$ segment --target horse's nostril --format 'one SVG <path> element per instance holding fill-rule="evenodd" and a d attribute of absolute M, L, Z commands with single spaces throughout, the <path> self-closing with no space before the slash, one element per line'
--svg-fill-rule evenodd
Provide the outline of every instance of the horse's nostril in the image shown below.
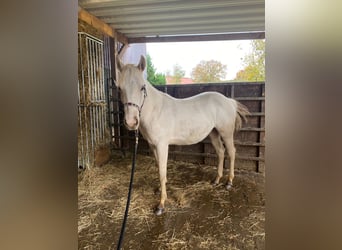
<path fill-rule="evenodd" d="M 124 125 L 129 128 L 133 128 L 138 126 L 139 122 L 139 119 L 135 117 L 136 118 L 128 119 L 129 120 L 124 119 Z"/>

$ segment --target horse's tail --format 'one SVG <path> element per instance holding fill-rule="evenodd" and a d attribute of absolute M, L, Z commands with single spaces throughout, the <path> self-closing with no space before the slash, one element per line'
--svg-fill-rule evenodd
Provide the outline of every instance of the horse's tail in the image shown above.
<path fill-rule="evenodd" d="M 247 107 L 239 102 L 237 101 L 236 100 L 237 106 L 237 113 L 235 123 L 235 130 L 238 131 L 242 126 L 242 118 L 247 124 L 247 120 L 246 116 L 251 114 L 249 112 Z"/>

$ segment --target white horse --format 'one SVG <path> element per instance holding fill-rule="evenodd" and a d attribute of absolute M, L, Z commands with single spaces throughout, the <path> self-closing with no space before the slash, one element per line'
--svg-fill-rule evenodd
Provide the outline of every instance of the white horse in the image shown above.
<path fill-rule="evenodd" d="M 154 154 L 159 170 L 161 189 L 161 197 L 160 202 L 154 213 L 158 215 L 163 214 L 165 201 L 167 197 L 166 191 L 168 148 L 170 144 L 177 145 L 188 145 L 197 143 L 209 136 L 218 156 L 218 169 L 217 176 L 213 183 L 218 184 L 223 174 L 224 153 L 226 146 L 230 159 L 230 167 L 226 189 L 232 188 L 234 173 L 235 149 L 233 139 L 234 131 L 241 127 L 241 116 L 246 122 L 246 115 L 249 113 L 246 107 L 236 101 L 216 92 L 207 92 L 199 94 L 189 98 L 181 99 L 174 98 L 165 93 L 160 92 L 143 79 L 143 72 L 146 66 L 145 58 L 142 55 L 140 61 L 137 66 L 130 64 L 124 65 L 118 58 L 117 65 L 119 72 L 119 78 L 116 84 L 121 93 L 121 99 L 124 105 L 124 110 L 125 116 L 124 123 L 128 130 L 139 130 L 143 137 L 147 140 Z"/>

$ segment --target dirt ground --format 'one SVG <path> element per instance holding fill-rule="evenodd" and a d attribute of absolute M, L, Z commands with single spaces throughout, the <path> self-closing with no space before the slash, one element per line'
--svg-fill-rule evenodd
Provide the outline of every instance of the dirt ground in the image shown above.
<path fill-rule="evenodd" d="M 123 245 L 123 249 L 265 249 L 265 185 L 264 176 L 260 174 L 236 170 L 233 189 L 227 191 L 222 184 L 215 187 L 211 186 L 210 182 L 216 175 L 216 167 L 171 161 L 168 162 L 168 181 L 167 186 L 168 196 L 165 213 L 159 217 L 153 214 L 153 208 L 159 203 L 159 179 L 158 170 L 152 157 L 138 155 L 132 197 Z M 116 249 L 124 213 L 128 189 L 131 165 L 131 155 L 124 158 L 116 154 L 109 164 L 79 173 L 78 211 L 79 221 L 78 220 L 79 249 Z"/>

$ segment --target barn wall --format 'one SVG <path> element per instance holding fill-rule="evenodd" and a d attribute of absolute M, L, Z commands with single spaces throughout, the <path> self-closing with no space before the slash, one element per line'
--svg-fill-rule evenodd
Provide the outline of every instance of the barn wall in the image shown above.
<path fill-rule="evenodd" d="M 217 83 L 202 84 L 174 85 L 156 86 L 160 91 L 165 92 L 176 98 L 182 98 L 189 97 L 207 91 L 215 91 L 227 96 L 235 99 L 247 106 L 251 114 L 248 118 L 247 124 L 243 124 L 241 131 L 235 133 L 236 159 L 236 169 L 242 169 L 252 171 L 261 172 L 265 171 L 264 155 L 265 149 L 265 83 L 256 82 L 256 83 Z M 202 164 L 213 165 L 217 165 L 217 158 L 213 147 L 208 137 L 201 142 L 197 144 L 188 146 L 180 146 L 170 145 L 169 150 L 169 159 L 192 162 Z M 134 137 L 133 133 L 129 132 L 123 127 L 121 122 L 121 131 L 123 143 L 123 149 L 130 152 L 133 148 L 134 142 Z M 138 151 L 141 154 L 153 155 L 149 148 L 148 143 L 140 136 Z M 225 160 L 225 167 L 228 168 L 230 162 Z"/>

